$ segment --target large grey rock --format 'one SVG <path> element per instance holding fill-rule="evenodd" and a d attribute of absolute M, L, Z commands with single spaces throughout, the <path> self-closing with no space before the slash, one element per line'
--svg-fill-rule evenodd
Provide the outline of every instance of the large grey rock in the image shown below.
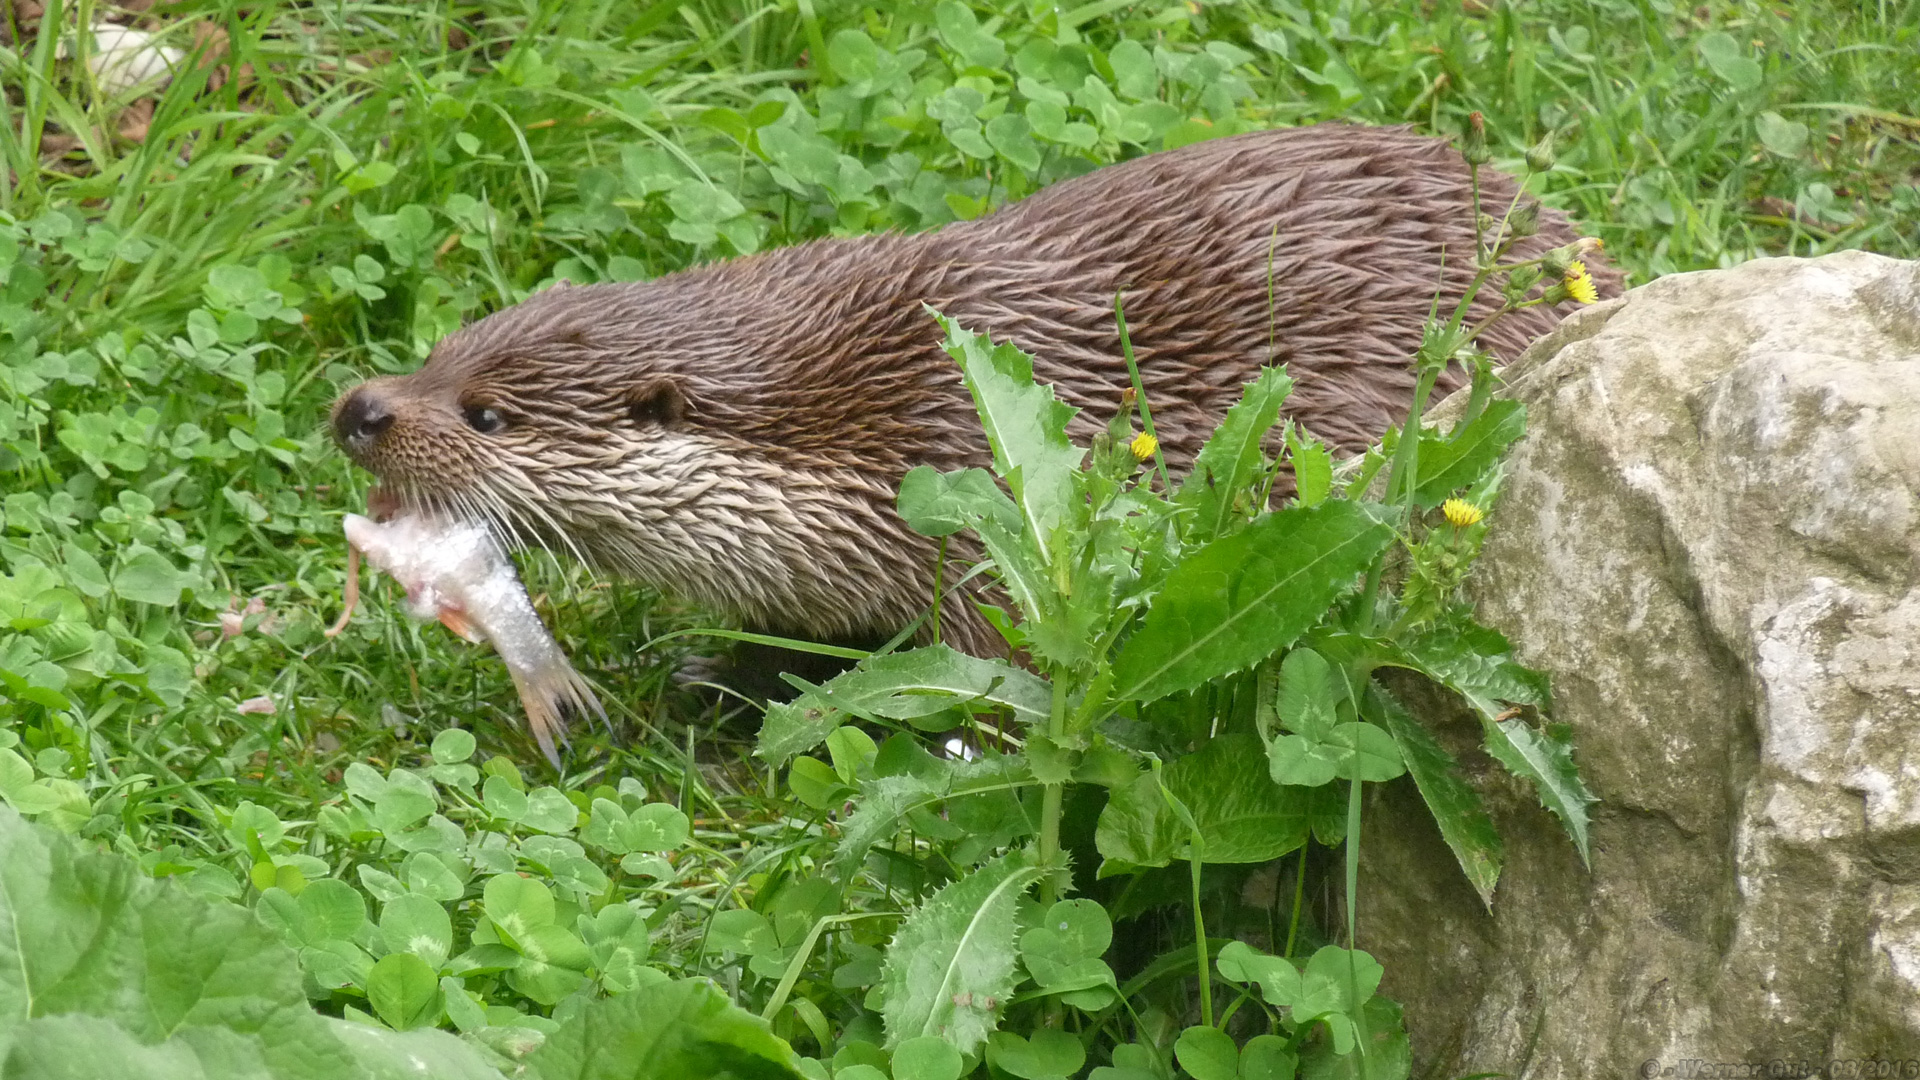
<path fill-rule="evenodd" d="M 1443 728 L 1482 782 L 1507 841 L 1508 862 L 1490 914 L 1473 896 L 1406 786 L 1385 790 L 1362 847 L 1361 939 L 1388 967 L 1387 993 L 1405 1002 L 1420 1076 L 1451 1077 L 1484 1070 L 1538 1080 L 1687 1074 L 1685 1061 L 1819 1064 L 1849 1058 L 1920 1059 L 1920 263 L 1849 253 L 1668 277 L 1575 317 L 1526 355 L 1509 377 L 1530 412 L 1477 586 L 1484 620 L 1511 636 L 1522 659 L 1553 677 L 1559 718 L 1574 727 L 1578 762 L 1597 795 L 1590 874 L 1552 819 L 1477 752 L 1464 726 Z"/>

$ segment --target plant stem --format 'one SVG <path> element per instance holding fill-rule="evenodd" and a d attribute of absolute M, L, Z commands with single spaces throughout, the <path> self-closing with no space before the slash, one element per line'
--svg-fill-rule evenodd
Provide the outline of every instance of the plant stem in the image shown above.
<path fill-rule="evenodd" d="M 1196 937 L 1196 954 L 1202 1025 L 1213 1027 L 1213 1016 L 1211 996 L 1208 946 L 1201 901 L 1202 857 L 1200 848 L 1201 840 L 1196 832 L 1191 841 L 1194 850 L 1190 859 L 1191 875 L 1191 897 Z"/>
<path fill-rule="evenodd" d="M 1425 404 L 1433 389 L 1441 370 L 1436 365 L 1422 372 L 1418 380 L 1406 423 L 1402 429 L 1394 460 L 1389 474 L 1387 497 L 1389 502 L 1409 507 L 1418 484 L 1418 447 Z"/>
<path fill-rule="evenodd" d="M 1158 438 L 1152 419 L 1146 392 L 1134 355 L 1122 305 L 1122 293 L 1116 292 L 1114 304 L 1116 322 L 1124 361 L 1127 367 L 1140 411 L 1144 432 L 1154 439 L 1156 446 L 1154 455 L 1163 490 L 1170 495 L 1172 491 L 1162 450 L 1158 447 Z"/>
<path fill-rule="evenodd" d="M 940 643 L 942 637 L 941 608 L 944 565 L 946 560 L 948 537 L 939 537 L 934 576 L 932 606 L 931 611 L 932 639 L 935 644 Z"/>
<path fill-rule="evenodd" d="M 1345 862 L 1347 899 L 1347 944 L 1350 949 L 1354 947 L 1357 922 L 1355 908 L 1361 820 L 1361 800 L 1362 782 L 1356 779 L 1350 782 Z"/>
<path fill-rule="evenodd" d="M 1293 905 L 1285 948 L 1280 955 L 1284 957 L 1292 957 L 1295 948 L 1304 900 L 1304 883 L 1308 852 L 1308 844 L 1303 842 L 1300 849 L 1300 855 L 1297 869 Z"/>
<path fill-rule="evenodd" d="M 1406 528 L 1406 518 L 1410 517 L 1414 492 L 1417 488 L 1418 448 L 1424 405 L 1440 373 L 1440 369 L 1430 366 L 1420 374 L 1406 422 L 1401 431 L 1387 480 L 1387 502 L 1401 504 L 1403 510 L 1401 528 Z M 1376 599 L 1384 566 L 1384 558 L 1376 558 L 1369 569 L 1357 614 L 1358 629 L 1363 634 L 1371 633 L 1374 626 Z"/>
<path fill-rule="evenodd" d="M 1039 858 L 1044 872 L 1040 884 L 1040 900 L 1043 905 L 1050 905 L 1059 897 L 1052 868 L 1059 852 L 1059 830 L 1063 801 L 1063 785 L 1059 782 L 1044 785 L 1038 848 Z M 1065 734 L 1067 691 L 1060 672 L 1055 672 L 1052 682 L 1053 693 L 1047 735 L 1057 743 Z"/>
<path fill-rule="evenodd" d="M 790 996 L 823 932 L 830 926 L 840 925 L 867 918 L 886 917 L 892 913 L 870 912 L 827 916 L 818 919 L 791 960 L 762 1013 L 762 1019 L 773 1021 Z"/>
<path fill-rule="evenodd" d="M 1357 948 L 1357 883 L 1362 817 L 1362 781 L 1356 778 L 1350 782 L 1346 847 L 1346 883 L 1347 945 L 1349 956 L 1350 993 L 1352 1000 L 1359 1002 L 1357 959 L 1351 952 Z M 1369 1074 L 1368 1041 L 1363 1007 L 1356 1007 L 1351 1019 L 1355 1024 L 1362 1078 Z"/>

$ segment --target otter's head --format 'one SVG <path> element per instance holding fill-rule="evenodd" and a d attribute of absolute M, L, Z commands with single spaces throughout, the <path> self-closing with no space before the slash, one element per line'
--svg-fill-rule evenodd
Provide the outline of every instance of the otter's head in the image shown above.
<path fill-rule="evenodd" d="M 682 379 L 625 334 L 615 313 L 628 299 L 615 288 L 562 286 L 482 320 L 439 342 L 423 367 L 409 375 L 375 378 L 348 391 L 334 403 L 331 422 L 335 441 L 353 460 L 379 477 L 388 500 L 487 519 L 509 532 L 547 535 L 565 519 L 547 520 L 564 505 L 577 480 L 614 481 L 633 453 L 672 444 L 689 411 Z"/>
<path fill-rule="evenodd" d="M 753 313 L 795 309 L 755 300 L 698 275 L 677 275 L 648 284 L 565 287 L 544 292 L 449 336 L 411 375 L 373 379 L 345 393 L 332 408 L 333 435 L 346 454 L 380 478 L 383 501 L 489 521 L 508 543 L 542 545 L 771 627 L 856 635 L 910 620 L 918 610 L 862 587 L 860 581 L 917 578 L 919 568 L 895 557 L 922 545 L 891 513 L 893 486 L 903 469 L 897 441 L 878 454 L 872 401 L 850 393 L 846 376 L 793 356 L 793 325 L 756 325 Z"/>

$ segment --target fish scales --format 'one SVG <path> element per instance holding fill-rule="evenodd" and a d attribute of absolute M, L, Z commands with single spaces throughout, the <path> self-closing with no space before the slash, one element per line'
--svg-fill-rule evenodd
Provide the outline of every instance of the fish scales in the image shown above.
<path fill-rule="evenodd" d="M 480 522 L 447 518 L 422 512 L 410 512 L 383 522 L 355 514 L 346 515 L 342 525 L 349 544 L 406 588 L 406 609 L 417 618 L 436 618 L 468 640 L 490 642 L 507 667 L 521 699 L 530 728 L 542 752 L 557 768 L 560 763 L 557 745 L 565 745 L 567 717 L 588 714 L 605 719 L 604 708 L 539 617 L 511 561 L 488 529 Z"/>

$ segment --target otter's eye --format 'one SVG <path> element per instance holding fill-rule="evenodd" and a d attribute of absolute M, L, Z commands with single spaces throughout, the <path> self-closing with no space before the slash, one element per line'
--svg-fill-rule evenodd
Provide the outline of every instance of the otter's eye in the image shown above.
<path fill-rule="evenodd" d="M 466 406 L 463 411 L 463 419 L 475 431 L 484 434 L 493 434 L 506 428 L 506 422 L 499 412 L 491 407 L 477 406 Z"/>

